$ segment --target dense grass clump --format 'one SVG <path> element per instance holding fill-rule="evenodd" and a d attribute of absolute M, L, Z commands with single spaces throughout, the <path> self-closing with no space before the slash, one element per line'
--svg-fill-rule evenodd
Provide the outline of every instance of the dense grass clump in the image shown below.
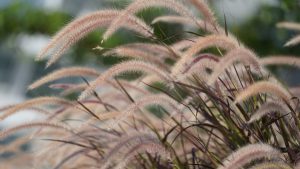
<path fill-rule="evenodd" d="M 259 169 L 276 168 L 281 169 L 300 168 L 298 164 L 300 149 L 299 101 L 297 97 L 297 88 L 290 89 L 280 82 L 269 72 L 266 65 L 282 65 L 299 66 L 300 60 L 292 56 L 272 56 L 262 59 L 240 42 L 225 28 L 218 24 L 214 14 L 203 0 L 188 0 L 189 4 L 198 9 L 202 19 L 195 16 L 188 7 L 175 0 L 135 0 L 123 10 L 107 10 L 97 11 L 74 20 L 55 35 L 49 44 L 40 53 L 37 58 L 42 59 L 47 55 L 51 56 L 46 67 L 55 63 L 72 45 L 91 32 L 102 27 L 106 28 L 101 41 L 102 44 L 120 29 L 125 28 L 144 37 L 146 41 L 120 45 L 111 49 L 106 49 L 100 46 L 96 47 L 106 57 L 115 56 L 128 58 L 99 73 L 97 69 L 84 67 L 71 67 L 60 69 L 43 77 L 30 85 L 29 91 L 51 82 L 49 88 L 61 91 L 60 95 L 55 97 L 38 97 L 19 104 L 2 107 L 0 117 L 3 120 L 22 110 L 28 109 L 44 115 L 44 120 L 29 122 L 1 131 L 0 138 L 2 139 L 21 130 L 32 128 L 31 133 L 13 141 L 10 145 L 1 146 L 0 151 L 17 153 L 8 160 L 1 161 L 1 167 L 8 168 L 20 167 L 25 168 L 98 168 L 102 169 L 113 168 L 157 168 L 161 169 L 182 168 L 198 169 L 202 168 L 235 169 L 244 168 Z M 144 8 L 163 7 L 173 10 L 177 14 L 157 17 L 153 20 L 152 25 L 160 22 L 186 24 L 202 30 L 206 35 L 190 34 L 181 40 L 168 44 L 154 34 L 153 28 L 135 15 Z M 66 77 L 79 77 L 83 83 L 55 83 L 55 81 Z M 15 147 L 28 142 L 33 142 L 30 152 L 19 152 Z M 281 23 L 277 26 L 299 30 L 299 24 Z M 132 79 L 121 76 L 128 72 L 132 74 L 138 72 L 137 77 Z M 299 43 L 298 36 L 287 43 L 287 46 Z M 67 99 L 69 95 L 77 95 L 78 99 Z"/>

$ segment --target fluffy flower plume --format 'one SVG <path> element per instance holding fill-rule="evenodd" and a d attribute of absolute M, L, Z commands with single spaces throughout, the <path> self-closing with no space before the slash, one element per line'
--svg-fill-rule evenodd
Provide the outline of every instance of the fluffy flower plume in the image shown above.
<path fill-rule="evenodd" d="M 256 71 L 259 71 L 260 67 L 259 61 L 258 60 L 255 54 L 251 51 L 247 49 L 243 48 L 238 48 L 234 50 L 233 50 L 228 53 L 222 58 L 221 58 L 219 62 L 215 67 L 212 74 L 209 79 L 208 84 L 212 84 L 216 81 L 220 74 L 221 74 L 226 71 L 225 70 L 231 66 L 236 62 L 240 62 L 244 64 L 245 65 L 250 65 L 255 67 Z"/>
<path fill-rule="evenodd" d="M 291 39 L 287 42 L 286 42 L 284 46 L 289 47 L 290 46 L 294 46 L 300 43 L 300 35 L 297 35 Z"/>
<path fill-rule="evenodd" d="M 180 110 L 179 110 L 177 105 L 178 103 L 170 98 L 165 96 L 166 95 L 148 95 L 139 99 L 139 100 L 132 104 L 128 106 L 127 107 L 125 110 L 120 113 L 120 117 L 113 121 L 109 127 L 110 129 L 114 129 L 116 125 L 117 125 L 127 117 L 133 114 L 140 109 L 143 109 L 145 106 L 150 105 L 160 105 L 167 109 L 168 112 L 172 114 L 170 114 L 171 117 L 176 115 L 176 114 L 180 113 Z"/>
<path fill-rule="evenodd" d="M 34 89 L 44 84 L 61 78 L 77 76 L 82 76 L 84 77 L 89 76 L 93 77 L 94 76 L 99 76 L 99 74 L 97 70 L 89 68 L 79 67 L 70 67 L 68 68 L 64 68 L 53 72 L 47 75 L 31 84 L 28 88 L 30 90 Z"/>
<path fill-rule="evenodd" d="M 163 7 L 168 8 L 175 11 L 181 15 L 192 19 L 197 25 L 197 21 L 187 8 L 178 2 L 173 0 L 163 0 L 165 1 L 157 0 L 137 0 L 132 3 L 113 21 L 112 22 L 107 30 L 103 36 L 103 40 L 106 40 L 122 26 L 127 21 L 129 16 L 134 14 L 143 9 L 151 7 Z"/>
<path fill-rule="evenodd" d="M 122 63 L 116 65 L 112 67 L 101 75 L 94 81 L 91 84 L 84 92 L 80 95 L 79 100 L 81 100 L 92 94 L 92 91 L 96 89 L 98 85 L 102 84 L 107 80 L 110 78 L 112 78 L 120 73 L 124 72 L 129 71 L 133 72 L 140 71 L 152 74 L 154 74 L 162 80 L 166 81 L 170 81 L 171 80 L 169 76 L 169 75 L 162 71 L 160 69 L 153 65 L 142 61 L 130 61 Z"/>
<path fill-rule="evenodd" d="M 117 10 L 104 10 L 102 11 L 98 11 L 76 19 L 70 23 L 63 29 L 56 34 L 49 43 L 40 53 L 37 58 L 39 60 L 43 58 L 46 54 L 52 51 L 53 55 L 47 64 L 47 67 L 52 64 L 61 57 L 61 56 L 69 47 L 88 34 L 98 28 L 107 26 L 112 20 L 121 13 Z M 144 22 L 133 16 L 128 16 L 128 22 L 122 26 L 135 31 L 145 36 L 152 36 L 152 31 Z"/>
<path fill-rule="evenodd" d="M 0 139 L 1 139 L 7 136 L 16 132 L 17 131 L 30 128 L 39 127 L 45 127 L 56 128 L 61 129 L 70 133 L 74 132 L 73 131 L 70 127 L 63 124 L 56 123 L 40 122 L 33 122 L 31 123 L 19 125 L 18 126 L 3 130 L 4 131 L 0 132 Z"/>
<path fill-rule="evenodd" d="M 179 16 L 163 16 L 155 18 L 152 22 L 152 24 L 157 24 L 155 23 L 162 22 L 177 23 L 185 25 L 198 26 L 203 30 L 212 33 L 218 33 L 218 31 L 215 26 L 210 24 L 211 23 L 206 23 L 206 22 L 201 20 L 197 20 L 197 24 L 191 19 L 185 17 Z"/>
<path fill-rule="evenodd" d="M 122 46 L 124 47 L 118 47 L 112 50 L 105 53 L 104 56 L 109 56 L 114 55 L 112 56 L 127 57 L 132 57 L 132 58 L 145 60 L 153 63 L 157 65 L 161 68 L 165 70 L 168 70 L 168 68 L 164 63 L 164 62 L 163 58 L 156 57 L 154 53 L 152 55 L 149 51 L 145 51 L 135 48 L 126 47 Z"/>
<path fill-rule="evenodd" d="M 300 31 L 300 24 L 291 22 L 279 22 L 277 25 L 278 28 L 283 28 L 293 30 Z"/>
<path fill-rule="evenodd" d="M 281 22 L 277 24 L 277 27 L 282 28 L 283 28 L 291 30 L 298 31 L 299 33 L 300 29 L 300 24 L 291 22 Z M 296 45 L 300 43 L 300 35 L 297 35 L 291 39 L 287 42 L 286 42 L 284 46 L 288 46 L 287 47 Z"/>
<path fill-rule="evenodd" d="M 279 151 L 272 147 L 266 144 L 250 144 L 239 149 L 235 152 L 233 153 L 224 160 L 222 166 L 218 167 L 218 169 L 238 169 L 242 167 L 246 164 L 258 159 L 267 157 L 273 159 L 277 159 L 281 157 L 281 153 Z"/>
<path fill-rule="evenodd" d="M 218 24 L 216 21 L 216 19 L 213 12 L 212 11 L 209 7 L 207 3 L 203 0 L 189 0 L 202 14 L 204 17 L 205 21 L 215 26 L 219 25 Z"/>
<path fill-rule="evenodd" d="M 212 47 L 216 47 L 221 48 L 227 50 L 231 50 L 238 47 L 239 45 L 237 41 L 230 38 L 226 36 L 218 35 L 211 35 L 204 37 L 200 37 L 183 55 L 176 63 L 173 67 L 172 69 L 172 73 L 173 75 L 177 75 L 178 73 L 182 73 L 183 70 L 186 65 L 190 63 L 195 54 L 206 48 Z"/>
<path fill-rule="evenodd" d="M 40 106 L 45 104 L 46 105 L 56 104 L 60 106 L 61 105 L 66 105 L 70 106 L 74 104 L 72 102 L 61 98 L 55 97 L 39 97 L 37 98 L 33 98 L 35 99 L 28 100 L 24 102 L 11 107 L 6 110 L 5 109 L 5 113 L 3 117 L 6 117 L 18 111 L 26 109 L 35 107 L 36 106 Z"/>
<path fill-rule="evenodd" d="M 161 145 L 160 141 L 152 134 L 150 133 L 141 132 L 139 133 L 132 134 L 121 139 L 114 147 L 110 152 L 108 152 L 102 163 L 101 169 L 105 169 L 109 167 L 113 162 L 113 160 L 116 160 L 119 166 L 126 164 L 129 159 L 125 159 L 128 158 L 132 158 L 132 154 L 135 154 L 141 152 L 140 150 L 143 150 L 146 152 L 150 153 L 154 153 L 156 152 L 160 153 L 164 155 L 166 154 L 165 148 Z M 144 148 L 140 149 L 141 147 L 145 147 Z"/>
<path fill-rule="evenodd" d="M 277 112 L 279 112 L 281 116 L 285 116 L 289 114 L 290 112 L 290 110 L 286 106 L 279 102 L 268 102 L 264 104 L 251 116 L 251 117 L 249 121 L 246 123 L 251 123 L 258 120 L 264 116 L 270 113 Z"/>
<path fill-rule="evenodd" d="M 276 56 L 270 56 L 260 59 L 260 63 L 263 65 L 267 65 L 265 66 L 272 65 L 288 65 L 293 66 L 300 67 L 300 59 L 294 56 L 289 56 L 280 55 Z"/>
<path fill-rule="evenodd" d="M 250 97 L 251 96 L 256 95 L 260 93 L 268 93 L 281 99 L 282 99 L 287 102 L 292 98 L 291 94 L 284 88 L 279 84 L 275 84 L 271 82 L 265 81 L 261 81 L 255 83 L 239 93 L 238 94 L 236 97 L 235 102 L 238 103 Z"/>

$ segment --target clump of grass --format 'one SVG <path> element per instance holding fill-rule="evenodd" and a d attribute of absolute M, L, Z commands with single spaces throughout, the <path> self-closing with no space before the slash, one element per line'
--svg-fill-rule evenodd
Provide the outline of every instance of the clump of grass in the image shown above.
<path fill-rule="evenodd" d="M 116 56 L 129 58 L 101 73 L 91 68 L 75 67 L 63 68 L 41 78 L 28 87 L 31 90 L 51 82 L 50 89 L 61 90 L 60 97 L 39 97 L 21 103 L 0 108 L 2 120 L 25 109 L 35 110 L 45 116 L 43 120 L 29 122 L 3 130 L 0 134 L 0 139 L 24 129 L 34 129 L 33 134 L 27 134 L 5 148 L 0 147 L 2 151 L 18 151 L 12 147 L 35 140 L 31 151 L 17 154 L 9 160 L 1 161 L 1 166 L 8 168 L 22 167 L 35 168 L 148 168 L 194 168 L 218 168 L 222 169 L 245 168 L 299 168 L 299 150 L 300 138 L 299 109 L 296 95 L 274 77 L 265 66 L 272 65 L 280 65 L 299 66 L 299 61 L 296 57 L 280 55 L 262 59 L 240 42 L 225 28 L 219 25 L 212 11 L 203 0 L 189 0 L 190 4 L 195 6 L 204 17 L 201 19 L 193 15 L 187 6 L 174 0 L 136 0 L 123 10 L 108 10 L 98 11 L 74 20 L 56 34 L 46 48 L 42 50 L 37 59 L 41 59 L 48 54 L 54 54 L 50 59 L 47 66 L 55 63 L 69 47 L 92 31 L 100 27 L 108 27 L 102 38 L 104 41 L 122 27 L 128 28 L 148 38 L 149 41 L 121 45 L 104 52 L 105 57 Z M 152 28 L 134 14 L 143 9 L 152 7 L 166 7 L 174 10 L 178 15 L 159 16 L 151 23 L 168 22 L 192 25 L 208 33 L 200 37 L 196 33 L 189 36 L 189 40 L 184 39 L 168 44 L 154 34 Z M 133 80 L 127 80 L 119 76 L 126 72 L 138 72 L 147 73 Z M 69 77 L 80 77 L 83 83 L 55 83 L 56 80 Z M 278 26 L 299 30 L 299 24 L 282 23 Z M 67 100 L 68 94 L 77 94 L 79 99 Z M 217 53 L 210 52 L 209 48 L 216 49 Z M 292 88 L 293 92 L 300 89 Z"/>

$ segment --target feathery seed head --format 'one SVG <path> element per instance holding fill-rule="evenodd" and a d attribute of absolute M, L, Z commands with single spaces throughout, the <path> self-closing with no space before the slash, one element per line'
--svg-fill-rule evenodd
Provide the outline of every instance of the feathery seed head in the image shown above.
<path fill-rule="evenodd" d="M 239 149 L 235 152 L 230 155 L 223 161 L 223 165 L 219 166 L 218 169 L 238 169 L 251 162 L 252 161 L 262 158 L 266 158 L 277 159 L 281 157 L 281 153 L 277 150 L 269 145 L 261 143 L 256 143 L 258 144 L 250 144 L 243 147 Z"/>
<path fill-rule="evenodd" d="M 70 68 L 66 68 L 60 69 L 49 74 L 45 76 L 31 84 L 28 88 L 30 90 L 32 90 L 46 83 L 62 78 L 76 76 L 84 76 L 82 77 L 89 76 L 99 76 L 99 74 L 97 70 L 89 68 L 79 67 L 68 67 Z"/>
<path fill-rule="evenodd" d="M 254 95 L 261 93 L 268 93 L 277 97 L 284 100 L 286 102 L 290 102 L 288 101 L 292 98 L 289 92 L 279 84 L 276 84 L 272 82 L 266 81 L 260 81 L 258 82 L 257 82 L 248 87 L 244 90 L 239 93 L 238 94 L 235 99 L 235 103 L 237 103 L 241 102 L 246 99 Z"/>
<path fill-rule="evenodd" d="M 103 36 L 103 41 L 107 40 L 110 36 L 114 33 L 128 20 L 128 16 L 133 15 L 139 11 L 149 7 L 165 7 L 175 11 L 181 15 L 186 17 L 191 18 L 197 23 L 195 17 L 191 14 L 189 10 L 181 4 L 180 3 L 173 0 L 136 0 L 128 6 L 122 12 L 111 24 Z"/>
<path fill-rule="evenodd" d="M 141 61 L 131 60 L 133 61 L 129 61 L 118 64 L 112 67 L 102 74 L 94 81 L 93 81 L 87 89 L 79 96 L 79 100 L 81 100 L 92 94 L 93 90 L 95 90 L 96 89 L 98 85 L 103 84 L 105 81 L 110 79 L 111 78 L 112 78 L 120 73 L 128 71 L 134 72 L 136 71 L 140 71 L 152 74 L 154 74 L 162 80 L 168 82 L 172 81 L 171 80 L 170 76 L 165 72 L 161 70 L 155 66 L 151 64 Z"/>
<path fill-rule="evenodd" d="M 221 35 L 209 35 L 205 37 L 201 37 L 198 39 L 196 41 L 183 55 L 180 60 L 178 60 L 172 69 L 172 74 L 176 76 L 177 74 L 182 73 L 183 69 L 192 61 L 192 59 L 197 53 L 206 48 L 212 47 L 216 47 L 231 51 L 230 50 L 238 47 L 239 45 L 237 41 L 229 37 Z"/>

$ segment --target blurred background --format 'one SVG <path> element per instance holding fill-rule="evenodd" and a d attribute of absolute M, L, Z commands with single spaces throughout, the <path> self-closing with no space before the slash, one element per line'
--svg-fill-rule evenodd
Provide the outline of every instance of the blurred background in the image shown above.
<path fill-rule="evenodd" d="M 48 69 L 44 69 L 45 65 L 45 61 L 35 62 L 34 58 L 44 45 L 46 45 L 52 35 L 74 18 L 92 11 L 107 7 L 120 8 L 125 6 L 129 2 L 125 0 L 21 0 L 0 0 L 0 106 L 11 104 L 18 103 L 30 97 L 55 94 L 46 87 L 42 87 L 34 91 L 27 91 L 26 88 L 31 82 L 57 68 L 78 65 L 82 66 L 87 65 L 95 67 L 101 70 L 118 61 L 114 58 L 103 58 L 100 53 L 91 49 L 100 44 L 100 36 L 103 30 L 98 30 L 82 40 L 70 49 L 58 63 Z M 225 24 L 225 18 L 229 30 L 235 35 L 245 44 L 254 50 L 258 55 L 262 56 L 277 54 L 300 55 L 300 47 L 283 48 L 283 44 L 297 33 L 276 28 L 276 23 L 282 21 L 300 22 L 300 4 L 298 0 L 208 0 L 215 11 L 222 26 Z M 161 24 L 159 25 L 154 25 L 156 34 L 162 38 L 174 35 L 179 32 L 186 31 L 198 31 L 178 25 Z M 284 67 L 279 69 L 273 69 L 274 73 L 278 74 L 282 80 L 286 80 L 291 87 L 299 84 L 300 75 L 298 70 Z M 120 31 L 103 45 L 108 48 L 120 44 L 138 40 L 139 38 L 125 31 Z M 150 19 L 169 11 L 162 9 L 153 9 L 144 11 L 140 14 L 146 21 Z M 34 117 L 27 114 L 23 118 L 10 118 L 6 120 L 6 124 L 11 124 L 16 122 L 20 119 L 23 121 L 25 119 L 29 120 Z M 180 37 L 174 36 L 175 39 Z"/>

